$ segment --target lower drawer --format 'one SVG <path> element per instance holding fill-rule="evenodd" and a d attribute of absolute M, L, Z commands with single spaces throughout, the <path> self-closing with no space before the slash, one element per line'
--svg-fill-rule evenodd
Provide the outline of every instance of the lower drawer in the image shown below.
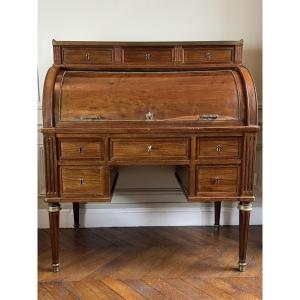
<path fill-rule="evenodd" d="M 205 195 L 209 196 L 213 193 L 231 195 L 237 195 L 239 191 L 240 179 L 240 166 L 226 166 L 214 165 L 212 166 L 198 166 L 196 173 L 196 187 L 197 195 L 205 196 Z"/>
<path fill-rule="evenodd" d="M 112 160 L 134 160 L 138 159 L 147 160 L 185 160 L 189 158 L 189 140 L 185 138 L 179 139 L 162 139 L 150 138 L 148 139 L 112 139 L 110 148 L 111 150 L 110 156 Z"/>
<path fill-rule="evenodd" d="M 60 182 L 61 196 L 66 197 L 98 197 L 105 196 L 106 188 L 106 183 L 104 167 L 103 166 L 89 167 L 65 166 L 60 168 Z"/>

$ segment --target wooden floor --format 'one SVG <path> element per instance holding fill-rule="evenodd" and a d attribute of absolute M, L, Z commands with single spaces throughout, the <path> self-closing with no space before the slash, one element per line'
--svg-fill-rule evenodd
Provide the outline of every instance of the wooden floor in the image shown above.
<path fill-rule="evenodd" d="M 236 269 L 238 258 L 238 226 L 221 227 L 220 233 L 214 232 L 213 227 L 158 227 L 82 229 L 77 233 L 70 229 L 61 229 L 60 241 L 61 269 L 60 273 L 52 273 L 50 267 L 51 261 L 49 230 L 39 230 L 38 234 L 39 256 L 38 291 L 39 299 L 85 299 L 89 300 L 98 299 L 198 299 L 262 299 L 262 231 L 260 226 L 251 226 L 249 233 L 248 258 L 249 263 L 246 272 L 240 273 Z"/>

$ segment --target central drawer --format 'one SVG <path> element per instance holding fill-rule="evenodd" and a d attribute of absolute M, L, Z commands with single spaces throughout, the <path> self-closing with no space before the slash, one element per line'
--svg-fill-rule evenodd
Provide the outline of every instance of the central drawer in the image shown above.
<path fill-rule="evenodd" d="M 105 181 L 105 174 L 103 166 L 89 167 L 65 166 L 60 168 L 60 181 L 61 195 L 64 197 L 100 197 L 105 195 L 106 186 Z"/>
<path fill-rule="evenodd" d="M 134 47 L 126 48 L 125 46 L 124 51 L 124 63 L 127 64 L 173 64 L 173 48 L 169 48 L 165 47 L 166 48 L 140 47 Z"/>
<path fill-rule="evenodd" d="M 133 160 L 137 159 L 150 160 L 187 160 L 189 157 L 189 139 L 185 138 L 179 139 L 148 138 L 144 139 L 131 139 L 112 139 L 110 146 L 110 156 L 111 160 Z"/>

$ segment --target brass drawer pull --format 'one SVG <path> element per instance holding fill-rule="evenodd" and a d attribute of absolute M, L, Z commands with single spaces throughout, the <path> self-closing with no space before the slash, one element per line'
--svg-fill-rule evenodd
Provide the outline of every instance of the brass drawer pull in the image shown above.
<path fill-rule="evenodd" d="M 219 152 L 221 152 L 222 148 L 220 144 L 219 143 L 216 147 L 216 151 Z"/>
<path fill-rule="evenodd" d="M 89 120 L 93 120 L 98 121 L 96 120 L 101 120 L 101 116 L 82 116 L 81 115 L 80 120 L 85 121 Z"/>
<path fill-rule="evenodd" d="M 90 54 L 88 53 L 86 53 L 86 60 L 89 61 L 90 59 Z"/>
<path fill-rule="evenodd" d="M 198 118 L 201 120 L 215 120 L 220 116 L 217 114 L 212 114 L 210 115 L 202 115 Z"/>
<path fill-rule="evenodd" d="M 206 60 L 209 61 L 211 60 L 211 53 L 210 52 L 206 52 L 205 55 Z"/>
<path fill-rule="evenodd" d="M 220 177 L 216 177 L 215 180 L 215 184 L 220 184 L 221 180 Z"/>
<path fill-rule="evenodd" d="M 147 151 L 148 153 L 152 152 L 152 145 L 148 145 L 147 147 Z"/>
<path fill-rule="evenodd" d="M 82 177 L 80 177 L 80 185 L 83 185 L 84 183 L 84 181 Z"/>
<path fill-rule="evenodd" d="M 80 155 L 83 151 L 83 147 L 79 147 L 79 149 Z"/>
<path fill-rule="evenodd" d="M 151 112 L 149 112 L 145 114 L 146 120 L 153 120 L 153 113 Z"/>
<path fill-rule="evenodd" d="M 150 53 L 146 53 L 145 56 L 145 60 L 148 61 L 151 59 L 151 54 Z"/>

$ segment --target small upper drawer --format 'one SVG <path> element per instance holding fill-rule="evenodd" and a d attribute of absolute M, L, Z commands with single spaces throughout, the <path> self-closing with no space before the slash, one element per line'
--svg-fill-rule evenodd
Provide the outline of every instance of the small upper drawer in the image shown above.
<path fill-rule="evenodd" d="M 62 51 L 62 55 L 63 63 L 66 64 L 112 64 L 113 62 L 113 49 L 111 48 L 94 49 L 90 48 L 79 49 L 73 48 L 63 48 Z"/>
<path fill-rule="evenodd" d="M 239 188 L 240 166 L 234 166 L 230 167 L 228 166 L 197 166 L 197 194 L 208 193 L 218 193 L 233 194 L 237 194 Z"/>
<path fill-rule="evenodd" d="M 66 197 L 71 196 L 76 196 L 83 197 L 87 196 L 92 197 L 105 196 L 105 174 L 103 166 L 95 167 L 75 167 L 69 166 L 67 167 L 61 167 L 60 172 L 60 180 L 61 194 Z"/>
<path fill-rule="evenodd" d="M 240 138 L 199 138 L 197 141 L 197 157 L 200 158 L 240 158 L 241 156 L 241 147 Z"/>
<path fill-rule="evenodd" d="M 136 47 L 131 47 L 129 48 L 125 48 L 123 49 L 124 53 L 124 64 L 138 64 L 136 65 L 143 64 L 173 64 L 173 48 L 170 47 L 166 48 Z"/>
<path fill-rule="evenodd" d="M 63 159 L 93 159 L 97 158 L 98 159 L 103 160 L 104 154 L 104 145 L 102 141 L 68 141 L 64 140 L 60 142 L 60 158 Z"/>
<path fill-rule="evenodd" d="M 234 52 L 233 48 L 222 48 L 218 49 L 210 48 L 209 48 L 188 47 L 184 48 L 184 64 L 189 64 L 210 63 L 233 63 L 233 54 Z"/>
<path fill-rule="evenodd" d="M 174 159 L 178 160 L 182 159 L 183 160 L 188 159 L 189 155 L 189 143 L 188 139 L 160 139 L 151 138 L 147 139 L 113 139 L 111 142 L 111 160 L 134 160 L 138 159 L 155 160 L 170 160 Z"/>

